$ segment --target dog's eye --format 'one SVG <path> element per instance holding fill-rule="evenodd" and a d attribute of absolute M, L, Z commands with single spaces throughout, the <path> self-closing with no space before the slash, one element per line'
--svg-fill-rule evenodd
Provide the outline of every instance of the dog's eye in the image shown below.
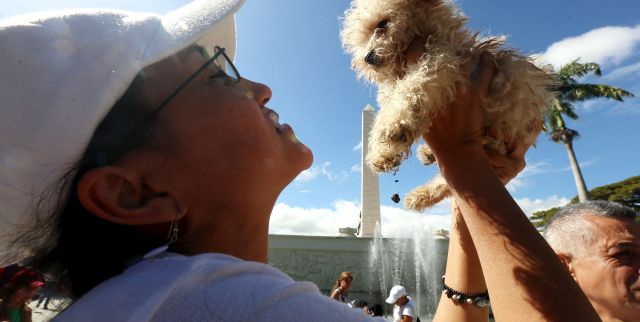
<path fill-rule="evenodd" d="M 389 24 L 389 20 L 387 19 L 380 21 L 377 26 L 377 29 L 383 29 L 387 28 L 388 24 Z"/>

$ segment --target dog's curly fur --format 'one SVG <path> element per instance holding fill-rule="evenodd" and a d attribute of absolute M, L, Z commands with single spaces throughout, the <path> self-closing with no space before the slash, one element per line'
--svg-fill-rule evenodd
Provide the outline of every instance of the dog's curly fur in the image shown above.
<path fill-rule="evenodd" d="M 377 98 L 380 109 L 375 119 L 370 135 L 367 163 L 376 172 L 397 171 L 401 162 L 409 156 L 411 145 L 427 132 L 433 118 L 438 116 L 455 98 L 457 89 L 466 87 L 466 81 L 460 65 L 468 59 L 477 62 L 481 53 L 487 50 L 495 56 L 496 71 L 483 107 L 487 111 L 484 146 L 503 154 L 507 153 L 507 146 L 516 139 L 530 145 L 534 143 L 542 125 L 543 115 L 552 100 L 554 93 L 550 91 L 553 81 L 549 73 L 535 65 L 532 59 L 504 46 L 504 37 L 491 37 L 483 39 L 465 27 L 466 17 L 448 0 L 353 0 L 350 7 L 345 13 L 341 35 L 344 48 L 352 55 L 352 66 L 360 77 L 379 85 Z M 410 192 L 405 199 L 405 206 L 420 211 L 437 203 L 451 193 L 442 177 L 438 176 L 433 181 Z M 416 36 L 425 40 L 424 52 L 417 63 L 409 65 L 406 61 L 405 52 Z M 421 146 L 418 150 L 418 156 L 427 165 L 435 160 L 428 146 Z"/>

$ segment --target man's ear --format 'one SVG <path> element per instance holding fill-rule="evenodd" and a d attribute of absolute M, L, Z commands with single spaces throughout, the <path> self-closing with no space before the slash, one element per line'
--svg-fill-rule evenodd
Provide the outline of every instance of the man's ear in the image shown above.
<path fill-rule="evenodd" d="M 184 214 L 178 202 L 168 193 L 161 191 L 155 191 L 145 183 L 141 174 L 133 169 L 112 165 L 94 168 L 85 173 L 78 183 L 77 192 L 80 201 L 87 210 L 100 218 L 110 222 L 125 225 L 145 225 L 169 222 Z"/>
<path fill-rule="evenodd" d="M 564 266 L 566 267 L 570 274 L 573 279 L 577 281 L 577 280 L 574 268 L 572 264 L 572 256 L 568 254 L 558 253 L 556 253 L 556 254 Z"/>

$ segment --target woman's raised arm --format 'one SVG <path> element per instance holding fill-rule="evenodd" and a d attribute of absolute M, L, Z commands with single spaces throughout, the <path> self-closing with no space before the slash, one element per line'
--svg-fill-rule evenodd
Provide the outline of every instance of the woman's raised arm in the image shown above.
<path fill-rule="evenodd" d="M 481 131 L 484 120 L 484 112 L 481 108 L 482 99 L 487 91 L 494 72 L 494 58 L 488 53 L 484 53 L 476 71 L 472 73 L 470 63 L 465 67 L 469 74 L 470 81 L 464 90 L 460 90 L 456 101 L 447 109 L 447 113 L 435 120 L 425 138 L 435 155 L 442 173 L 452 190 L 455 202 L 459 208 L 476 250 L 485 280 L 490 293 L 492 306 L 496 319 L 508 321 L 599 321 L 598 316 L 582 292 L 559 262 L 550 248 L 506 190 L 493 168 L 492 163 L 482 144 Z"/>

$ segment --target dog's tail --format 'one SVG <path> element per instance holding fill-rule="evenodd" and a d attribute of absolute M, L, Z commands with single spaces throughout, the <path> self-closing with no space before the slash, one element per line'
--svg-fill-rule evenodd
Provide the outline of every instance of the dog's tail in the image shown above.
<path fill-rule="evenodd" d="M 409 192 L 405 198 L 404 203 L 405 207 L 411 209 L 421 212 L 425 209 L 437 204 L 445 198 L 450 196 L 451 192 L 445 180 L 440 173 L 435 178 L 426 184 L 418 187 Z"/>

